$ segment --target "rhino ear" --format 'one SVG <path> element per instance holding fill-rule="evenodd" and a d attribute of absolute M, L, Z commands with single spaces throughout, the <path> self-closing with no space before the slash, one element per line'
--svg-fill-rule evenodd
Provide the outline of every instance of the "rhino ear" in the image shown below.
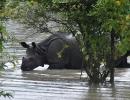
<path fill-rule="evenodd" d="M 32 42 L 33 49 L 34 48 L 36 47 L 36 43 L 34 42 Z"/>
<path fill-rule="evenodd" d="M 29 48 L 30 46 L 25 42 L 20 42 L 21 46 L 23 46 L 25 48 Z"/>

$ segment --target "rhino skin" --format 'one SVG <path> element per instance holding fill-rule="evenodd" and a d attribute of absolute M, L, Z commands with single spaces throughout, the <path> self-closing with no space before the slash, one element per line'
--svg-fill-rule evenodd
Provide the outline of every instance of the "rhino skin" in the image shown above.
<path fill-rule="evenodd" d="M 76 40 L 72 35 L 73 34 L 61 33 L 56 33 L 58 34 L 53 34 L 46 39 L 42 41 L 39 43 L 32 42 L 31 45 L 26 44 L 28 43 L 23 42 L 19 43 L 25 48 L 26 48 L 26 56 L 22 58 L 21 70 L 25 71 L 29 71 L 34 69 L 35 68 L 39 66 L 43 66 L 44 68 L 44 64 L 48 64 L 49 65 L 49 69 L 80 69 L 82 65 L 82 53 L 80 51 L 79 46 Z"/>
<path fill-rule="evenodd" d="M 21 70 L 25 71 L 29 71 L 34 69 L 39 66 L 43 66 L 43 68 L 45 64 L 47 64 L 49 65 L 49 69 L 79 69 L 83 67 L 85 65 L 81 62 L 83 61 L 82 54 L 80 51 L 79 45 L 78 44 L 76 40 L 72 35 L 73 34 L 63 33 L 56 33 L 58 34 L 53 34 L 46 39 L 42 41 L 39 43 L 32 42 L 31 45 L 26 44 L 28 43 L 23 42 L 19 43 L 25 48 L 26 48 L 26 56 L 22 58 Z M 127 62 L 127 58 L 130 54 L 130 51 L 127 51 L 125 54 L 116 60 L 115 59 L 114 64 L 115 68 L 130 68 L 130 64 L 128 63 Z"/>

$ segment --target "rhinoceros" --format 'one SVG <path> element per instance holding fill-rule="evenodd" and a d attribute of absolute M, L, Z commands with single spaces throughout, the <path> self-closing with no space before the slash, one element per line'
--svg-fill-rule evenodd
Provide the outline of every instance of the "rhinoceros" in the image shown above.
<path fill-rule="evenodd" d="M 25 48 L 26 48 L 26 56 L 22 58 L 21 70 L 25 71 L 29 71 L 34 69 L 39 66 L 43 66 L 43 68 L 45 64 L 47 64 L 49 65 L 49 69 L 80 69 L 82 65 L 82 53 L 80 51 L 79 46 L 76 40 L 72 35 L 73 34 L 60 33 L 56 33 L 58 34 L 53 34 L 46 39 L 42 41 L 39 43 L 32 42 L 31 45 L 30 45 L 25 42 L 21 42 L 20 44 Z"/>
<path fill-rule="evenodd" d="M 115 61 L 115 68 L 130 68 L 130 63 L 126 60 L 130 60 L 130 59 L 127 59 L 128 56 L 130 56 L 130 51 L 127 51 L 127 52 L 116 60 Z"/>
<path fill-rule="evenodd" d="M 31 45 L 28 44 L 24 42 L 21 42 L 21 44 L 25 49 L 26 47 L 26 56 L 22 58 L 21 70 L 25 71 L 29 71 L 34 69 L 39 66 L 43 66 L 43 68 L 45 64 L 47 64 L 49 65 L 49 69 L 79 69 L 84 66 L 83 61 L 83 59 L 82 54 L 80 50 L 79 46 L 76 40 L 72 35 L 73 34 L 61 33 L 56 33 L 58 34 L 53 34 L 46 39 L 42 41 L 39 43 L 32 42 Z M 130 68 L 130 64 L 127 63 L 127 58 L 130 54 L 130 51 L 127 51 L 126 54 L 125 54 L 116 60 L 115 61 L 115 67 L 118 68 Z"/>

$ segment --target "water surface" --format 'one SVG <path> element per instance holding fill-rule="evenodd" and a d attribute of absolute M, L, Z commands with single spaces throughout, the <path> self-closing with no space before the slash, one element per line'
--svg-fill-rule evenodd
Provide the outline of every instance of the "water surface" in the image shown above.
<path fill-rule="evenodd" d="M 80 71 L 78 70 L 38 70 L 27 72 L 23 72 L 19 69 L 7 69 L 6 71 L 2 71 L 1 74 L 0 79 L 1 85 L 0 83 L 0 88 L 12 93 L 14 97 L 12 100 L 106 100 L 130 100 L 130 73 L 130 69 L 120 69 L 116 70 L 115 85 L 114 87 L 111 87 L 111 84 L 107 83 L 105 85 L 94 87 L 89 86 L 87 81 L 85 77 L 82 77 L 84 78 L 80 79 Z M 1 97 L 0 100 L 8 100 L 10 99 L 6 98 Z M 83 75 L 86 76 L 85 74 Z"/>
<path fill-rule="evenodd" d="M 1 71 L 0 76 L 0 89 L 6 90 L 7 92 L 11 92 L 14 97 L 9 99 L 9 98 L 0 97 L 0 100 L 51 100 L 130 100 L 130 69 L 116 69 L 115 76 L 115 84 L 112 88 L 111 84 L 107 83 L 100 86 L 89 86 L 88 82 L 86 78 L 86 74 L 84 73 L 82 77 L 82 79 L 80 79 L 80 70 L 46 70 L 42 68 L 40 68 L 36 70 L 28 72 L 22 72 L 19 67 L 21 65 L 17 64 L 15 68 L 11 67 L 13 65 L 7 64 L 8 66 L 5 70 Z M 16 37 L 18 41 L 16 42 L 12 45 L 10 45 L 11 43 L 10 42 L 4 45 L 7 47 L 7 51 L 12 55 L 16 55 L 21 62 L 21 60 L 22 56 L 25 55 L 25 49 L 24 49 L 20 46 L 18 42 L 23 41 L 25 41 L 29 43 L 34 41 L 38 42 L 41 40 L 45 39 L 47 36 L 47 34 L 34 34 L 36 30 L 30 29 L 25 29 L 22 25 L 10 20 L 10 21 L 7 22 L 7 31 L 8 29 L 10 36 L 11 34 Z"/>

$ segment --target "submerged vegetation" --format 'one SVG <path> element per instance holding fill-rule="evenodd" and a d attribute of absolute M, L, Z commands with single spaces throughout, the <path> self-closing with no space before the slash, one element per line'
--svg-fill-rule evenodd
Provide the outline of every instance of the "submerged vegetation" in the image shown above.
<path fill-rule="evenodd" d="M 25 0 L 22 1 L 18 0 L 7 0 L 6 6 L 5 8 L 6 14 L 8 17 L 23 23 L 27 25 L 28 27 L 32 27 L 36 29 L 41 32 L 53 32 L 55 28 L 59 30 L 57 31 L 64 31 L 72 33 L 76 38 L 80 46 L 81 50 L 83 54 L 85 66 L 84 67 L 89 77 L 90 81 L 95 83 L 104 82 L 109 74 L 110 72 L 110 81 L 113 82 L 114 80 L 114 74 L 115 60 L 125 53 L 130 50 L 129 39 L 130 41 L 130 1 L 128 0 Z M 54 23 L 52 24 L 50 26 L 50 23 Z"/>
<path fill-rule="evenodd" d="M 130 33 L 129 29 L 130 25 L 130 21 L 129 0 L 92 0 L 88 2 L 89 1 L 81 0 L 77 1 L 73 0 L 69 1 L 65 0 L 33 0 L 21 2 L 14 2 L 10 0 L 9 1 L 6 7 L 7 11 L 8 11 L 9 17 L 16 19 L 21 22 L 26 24 L 30 27 L 36 28 L 38 31 L 43 32 L 53 32 L 52 27 L 49 26 L 50 21 L 51 22 L 55 23 L 54 28 L 59 28 L 59 31 L 65 31 L 73 33 L 80 45 L 84 57 L 84 61 L 86 65 L 85 68 L 88 75 L 91 81 L 100 82 L 105 80 L 109 73 L 110 71 L 112 76 L 111 78 L 112 80 L 114 71 L 113 66 L 114 68 L 114 60 L 117 59 L 121 55 L 129 50 L 130 46 L 128 45 L 129 41 L 129 37 Z M 8 9 L 13 8 L 10 10 Z"/>
<path fill-rule="evenodd" d="M 4 91 L 0 91 L 0 96 L 11 98 L 9 97 L 14 97 L 9 93 Z"/>
<path fill-rule="evenodd" d="M 51 33 L 55 31 L 65 31 L 73 34 L 77 40 L 80 46 L 80 50 L 81 50 L 84 58 L 84 62 L 85 66 L 83 66 L 85 70 L 88 75 L 90 82 L 95 83 L 105 82 L 109 74 L 110 76 L 111 82 L 114 82 L 114 74 L 115 60 L 119 58 L 128 51 L 130 50 L 130 44 L 129 46 L 130 38 L 130 1 L 128 0 L 1 0 L 0 3 L 0 69 L 2 69 L 3 68 L 4 62 L 2 61 L 4 45 L 3 44 L 7 39 L 8 41 L 6 29 L 4 26 L 4 21 L 10 19 L 16 20 L 19 22 L 24 23 L 27 27 L 31 27 L 36 29 L 39 32 L 47 32 Z M 0 96 L 8 97 L 12 97 L 12 95 L 2 90 L 0 90 Z M 60 51 L 59 53 L 58 52 L 60 58 L 61 56 Z"/>

